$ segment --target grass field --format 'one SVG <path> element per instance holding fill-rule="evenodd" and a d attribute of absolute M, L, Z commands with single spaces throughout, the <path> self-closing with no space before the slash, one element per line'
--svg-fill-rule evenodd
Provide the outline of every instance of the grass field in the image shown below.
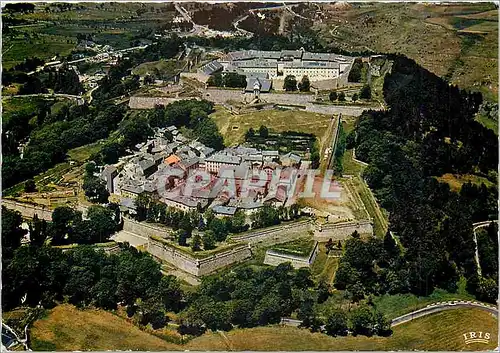
<path fill-rule="evenodd" d="M 143 76 L 147 74 L 154 74 L 158 73 L 162 76 L 169 77 L 177 72 L 177 70 L 181 69 L 184 63 L 185 62 L 181 62 L 174 60 L 159 60 L 161 61 L 147 62 L 139 65 L 132 70 L 132 73 L 136 75 Z"/>
<path fill-rule="evenodd" d="M 436 178 L 438 180 L 441 182 L 447 183 L 452 191 L 459 191 L 464 183 L 470 182 L 477 185 L 481 185 L 483 183 L 488 187 L 495 185 L 491 181 L 483 177 L 475 175 L 467 174 L 463 175 L 459 174 L 452 174 L 448 173 Z"/>
<path fill-rule="evenodd" d="M 465 290 L 466 282 L 464 278 L 461 278 L 457 284 L 458 288 L 456 293 L 452 293 L 439 289 L 433 290 L 435 291 L 428 296 L 423 297 L 410 294 L 385 295 L 374 297 L 374 303 L 378 309 L 384 313 L 389 318 L 395 318 L 408 312 L 420 309 L 431 303 L 455 300 L 476 300 Z"/>
<path fill-rule="evenodd" d="M 220 107 L 216 107 L 216 111 L 209 116 L 213 118 L 222 134 L 226 145 L 233 145 L 244 142 L 244 135 L 249 128 L 258 129 L 262 124 L 270 129 L 277 132 L 288 131 L 295 131 L 315 134 L 322 144 L 326 138 L 325 133 L 330 123 L 331 118 L 326 115 L 308 112 L 292 110 L 267 110 L 238 115 L 234 115 L 224 108 Z"/>
<path fill-rule="evenodd" d="M 61 305 L 51 310 L 44 318 L 35 322 L 31 332 L 33 350 L 152 350 L 189 350 L 193 351 L 200 350 L 319 350 L 323 351 L 344 350 L 485 350 L 495 348 L 497 344 L 498 324 L 496 319 L 486 312 L 475 309 L 458 309 L 439 313 L 415 320 L 395 327 L 393 335 L 389 337 L 380 337 L 352 336 L 335 338 L 303 329 L 273 326 L 248 329 L 235 329 L 226 333 L 207 333 L 190 341 L 183 346 L 167 342 L 152 334 L 142 331 L 126 320 L 103 310 L 79 310 L 70 305 Z M 463 332 L 473 331 L 490 332 L 491 338 L 489 345 L 477 343 L 469 345 L 464 344 Z"/>
<path fill-rule="evenodd" d="M 142 331 L 129 322 L 103 310 L 79 310 L 70 305 L 60 305 L 51 310 L 46 317 L 36 321 L 31 331 L 32 345 L 32 350 L 63 350 L 67 351 L 82 350 L 105 350 L 109 349 L 120 350 L 171 350 L 176 349 L 176 345 L 167 342 L 155 336 Z"/>
<path fill-rule="evenodd" d="M 395 327 L 393 335 L 389 337 L 378 337 L 354 336 L 333 338 L 320 333 L 311 333 L 306 330 L 287 327 L 283 328 L 273 327 L 264 327 L 242 330 L 234 330 L 226 334 L 229 346 L 235 350 L 323 350 L 327 351 L 344 350 L 483 350 L 495 348 L 497 343 L 497 320 L 488 313 L 473 309 L 466 309 L 439 313 L 429 316 Z M 491 340 L 489 344 L 482 344 L 478 343 L 465 346 L 462 334 L 469 330 L 474 330 L 491 333 Z"/>
<path fill-rule="evenodd" d="M 103 141 L 99 141 L 94 143 L 93 143 L 72 149 L 67 152 L 67 154 L 71 159 L 80 163 L 86 162 L 92 154 L 97 153 L 100 149 L 102 146 Z"/>
<path fill-rule="evenodd" d="M 329 257 L 326 253 L 325 243 L 319 243 L 319 251 L 317 256 L 311 267 L 312 274 L 316 281 L 323 281 L 329 284 L 333 283 L 335 273 L 338 267 L 339 258 Z"/>
<path fill-rule="evenodd" d="M 294 255 L 298 256 L 307 257 L 311 252 L 315 243 L 314 239 L 307 238 L 303 238 L 287 243 L 280 244 L 272 247 L 271 246 L 271 250 L 286 254 Z"/>

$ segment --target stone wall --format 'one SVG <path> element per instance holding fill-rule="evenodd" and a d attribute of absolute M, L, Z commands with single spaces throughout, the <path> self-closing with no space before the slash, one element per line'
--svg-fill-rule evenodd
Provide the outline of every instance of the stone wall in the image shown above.
<path fill-rule="evenodd" d="M 293 268 L 310 267 L 314 261 L 318 253 L 319 249 L 319 244 L 320 243 L 316 242 L 313 249 L 310 254 L 306 257 L 302 257 L 283 253 L 272 250 L 267 250 L 265 255 L 264 264 L 276 266 L 282 263 L 290 262 Z"/>
<path fill-rule="evenodd" d="M 153 255 L 173 265 L 177 268 L 190 274 L 198 277 L 210 274 L 220 269 L 249 258 L 252 256 L 249 246 L 243 244 L 227 250 L 212 255 L 201 259 L 197 259 L 185 253 L 166 243 L 150 238 L 147 245 L 147 251 Z"/>
<path fill-rule="evenodd" d="M 309 220 L 304 220 L 302 221 L 292 222 L 287 224 L 283 224 L 278 226 L 261 229 L 257 229 L 257 230 L 231 237 L 231 240 L 237 242 L 242 242 L 254 245 L 259 245 L 278 244 L 294 240 L 304 236 L 309 232 L 313 230 L 312 225 Z"/>
<path fill-rule="evenodd" d="M 367 234 L 373 237 L 373 226 L 372 222 L 365 220 L 360 221 L 355 221 L 338 223 L 328 224 L 323 224 L 321 227 L 321 231 L 317 230 L 314 235 L 314 238 L 320 242 L 327 242 L 330 238 L 333 240 L 343 240 L 349 238 L 352 233 L 356 231 L 360 234 Z"/>
<path fill-rule="evenodd" d="M 50 208 L 38 205 L 29 204 L 27 203 L 23 203 L 11 200 L 3 199 L 2 202 L 2 206 L 4 206 L 8 209 L 20 212 L 24 218 L 33 218 L 36 213 L 39 218 L 48 221 L 52 221 L 52 212 L 53 212 Z"/>
<path fill-rule="evenodd" d="M 123 217 L 124 222 L 123 226 L 123 230 L 132 233 L 145 237 L 158 236 L 162 238 L 172 238 L 172 231 L 169 227 L 160 226 L 143 222 L 138 222 L 127 217 Z"/>
<path fill-rule="evenodd" d="M 177 101 L 185 99 L 198 99 L 194 97 L 180 98 L 158 97 L 149 97 L 131 96 L 129 102 L 129 109 L 153 109 L 157 105 L 161 105 L 166 106 Z"/>

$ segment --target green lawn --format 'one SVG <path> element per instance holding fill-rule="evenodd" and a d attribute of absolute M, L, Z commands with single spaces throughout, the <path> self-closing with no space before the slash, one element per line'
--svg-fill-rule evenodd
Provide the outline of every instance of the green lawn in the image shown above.
<path fill-rule="evenodd" d="M 251 128 L 258 130 L 261 125 L 264 125 L 275 132 L 292 131 L 302 132 L 315 134 L 319 138 L 322 143 L 326 137 L 325 134 L 330 123 L 331 117 L 326 115 L 308 112 L 292 110 L 271 110 L 259 111 L 238 115 L 234 115 L 224 108 L 220 107 L 216 107 L 216 111 L 209 116 L 214 119 L 224 139 L 225 144 L 229 146 L 244 142 L 244 136 L 247 130 Z"/>
<path fill-rule="evenodd" d="M 420 297 L 413 294 L 407 294 L 387 295 L 379 296 L 374 298 L 374 303 L 376 307 L 391 319 L 412 311 L 422 308 L 431 303 L 454 300 L 474 300 L 476 299 L 465 290 L 466 283 L 465 279 L 462 278 L 457 284 L 458 288 L 456 293 L 451 293 L 441 289 L 435 289 L 433 293 L 428 296 Z"/>
<path fill-rule="evenodd" d="M 325 244 L 320 242 L 319 247 L 319 251 L 317 256 L 311 267 L 311 271 L 314 278 L 317 282 L 323 281 L 329 284 L 332 284 L 334 279 L 335 273 L 338 267 L 339 258 L 329 257 L 327 256 L 326 251 Z"/>
<path fill-rule="evenodd" d="M 277 245 L 271 247 L 271 250 L 282 253 L 286 254 L 299 256 L 306 257 L 310 254 L 314 246 L 315 242 L 312 238 L 302 238 L 297 240 L 290 242 Z"/>
<path fill-rule="evenodd" d="M 72 149 L 67 152 L 67 154 L 71 159 L 80 163 L 84 163 L 88 160 L 90 156 L 96 153 L 101 149 L 103 141 L 99 141 L 94 143 L 93 143 Z"/>
<path fill-rule="evenodd" d="M 147 74 L 154 74 L 158 72 L 161 75 L 167 77 L 172 75 L 176 73 L 182 67 L 184 62 L 180 62 L 175 60 L 159 60 L 161 61 L 147 62 L 139 65 L 132 70 L 133 74 L 141 76 L 145 76 Z"/>
<path fill-rule="evenodd" d="M 414 350 L 454 351 L 467 350 L 484 350 L 496 348 L 497 344 L 498 321 L 488 313 L 475 309 L 460 309 L 439 313 L 418 319 L 395 327 L 393 334 L 389 337 L 370 337 L 362 336 L 332 337 L 319 333 L 312 333 L 307 330 L 289 327 L 259 327 L 248 329 L 236 329 L 226 333 L 228 349 L 239 351 L 251 350 L 260 351 L 266 350 L 275 351 L 285 350 L 292 351 L 364 351 L 379 350 L 383 351 Z M 464 343 L 463 333 L 471 328 L 484 332 L 490 332 L 491 338 L 488 344 L 477 343 L 468 345 Z M 192 343 L 198 343 L 196 338 Z M 208 346 L 203 349 L 212 349 Z"/>

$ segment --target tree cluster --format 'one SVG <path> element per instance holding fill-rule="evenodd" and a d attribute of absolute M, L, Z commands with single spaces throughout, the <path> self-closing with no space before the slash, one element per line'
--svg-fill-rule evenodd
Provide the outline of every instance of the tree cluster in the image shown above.
<path fill-rule="evenodd" d="M 143 325 L 150 323 L 156 328 L 164 325 L 168 319 L 165 313 L 169 311 L 178 311 L 181 307 L 182 292 L 176 279 L 171 276 L 162 276 L 159 264 L 148 254 L 140 252 L 126 245 L 122 246 L 119 253 L 107 256 L 102 249 L 80 246 L 63 253 L 60 249 L 46 246 L 19 246 L 18 235 L 15 244 L 11 244 L 12 255 L 3 260 L 2 278 L 4 282 L 2 294 L 2 309 L 7 310 L 20 305 L 22 297 L 26 296 L 24 305 L 35 306 L 39 304 L 48 308 L 65 301 L 78 306 L 86 306 L 90 305 L 106 309 L 116 309 L 118 305 L 126 305 L 130 316 L 134 315 L 138 322 Z M 19 233 L 20 226 L 8 230 L 2 229 L 2 241 L 15 235 L 12 231 Z"/>
<path fill-rule="evenodd" d="M 332 309 L 328 314 L 325 321 L 324 330 L 326 334 L 333 336 L 344 336 L 351 332 L 354 336 L 359 334 L 369 336 L 376 334 L 380 336 L 389 336 L 392 332 L 391 327 L 391 322 L 380 312 L 366 304 L 362 304 L 351 311 L 347 313 L 340 309 Z"/>
<path fill-rule="evenodd" d="M 160 106 L 149 112 L 148 118 L 151 127 L 164 127 L 174 125 L 179 128 L 184 126 L 192 136 L 192 138 L 196 139 L 207 146 L 219 150 L 224 147 L 223 138 L 219 131 L 215 123 L 208 115 L 214 111 L 213 104 L 205 100 L 198 101 L 196 100 L 183 100 L 172 103 L 166 107 Z"/>
<path fill-rule="evenodd" d="M 349 72 L 348 78 L 348 82 L 353 82 L 357 83 L 361 81 L 363 64 L 361 58 L 356 58 Z"/>
<path fill-rule="evenodd" d="M 219 330 L 230 330 L 233 326 L 244 327 L 249 327 L 279 323 L 284 316 L 288 316 L 300 307 L 304 297 L 317 301 L 316 294 L 313 290 L 313 283 L 309 269 L 293 270 L 290 264 L 281 264 L 274 268 L 268 268 L 255 270 L 249 267 L 241 268 L 225 273 L 220 276 L 204 278 L 198 290 L 188 301 L 188 308 L 181 315 L 181 325 L 178 330 L 182 333 L 201 333 L 204 329 Z"/>
<path fill-rule="evenodd" d="M 8 129 L 3 131 L 3 136 L 8 137 L 1 142 L 4 147 L 3 174 L 3 184 L 5 188 L 20 182 L 48 169 L 66 158 L 66 152 L 70 149 L 84 145 L 106 137 L 113 131 L 124 116 L 124 107 L 112 107 L 97 109 L 85 105 L 67 107 L 50 114 L 47 106 L 42 104 L 39 109 L 35 119 L 18 120 L 10 119 Z M 26 132 L 29 132 L 29 142 L 24 150 L 22 159 L 17 148 L 18 144 L 27 137 Z M 26 120 L 28 120 L 29 129 L 22 131 L 26 124 Z"/>
<path fill-rule="evenodd" d="M 221 87 L 238 88 L 242 88 L 246 87 L 247 82 L 246 81 L 246 77 L 247 76 L 229 72 L 224 74 L 220 73 L 216 73 L 210 76 L 207 82 L 209 86 Z"/>
<path fill-rule="evenodd" d="M 285 77 L 284 82 L 284 87 L 285 91 L 296 91 L 297 89 L 297 82 L 296 77 L 292 75 L 289 75 Z"/>
<path fill-rule="evenodd" d="M 472 226 L 473 222 L 488 220 L 493 215 L 497 215 L 497 188 L 469 183 L 463 185 L 458 193 L 451 191 L 449 186 L 435 179 L 446 173 L 461 174 L 480 174 L 496 183 L 498 152 L 498 140 L 495 134 L 475 121 L 474 117 L 482 101 L 481 94 L 463 91 L 417 65 L 414 61 L 400 56 L 392 56 L 393 64 L 392 72 L 386 76 L 384 84 L 384 98 L 390 108 L 384 112 L 367 112 L 362 115 L 357 123 L 355 143 L 357 157 L 369 163 L 364 173 L 364 177 L 375 192 L 377 198 L 390 215 L 390 230 L 399 237 L 405 249 L 402 277 L 408 279 L 408 289 L 414 293 L 428 294 L 437 286 L 453 291 L 459 274 L 463 274 L 468 280 L 469 290 L 475 294 L 479 282 L 476 272 Z"/>

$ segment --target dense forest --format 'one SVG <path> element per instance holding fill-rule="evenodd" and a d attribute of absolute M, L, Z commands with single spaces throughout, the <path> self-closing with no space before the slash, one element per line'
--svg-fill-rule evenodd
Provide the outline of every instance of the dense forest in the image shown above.
<path fill-rule="evenodd" d="M 380 203 L 390 214 L 390 230 L 400 241 L 405 250 L 402 258 L 394 263 L 393 269 L 403 282 L 396 292 L 412 292 L 424 295 L 439 287 L 453 291 L 460 276 L 467 278 L 468 290 L 482 299 L 494 302 L 497 297 L 496 277 L 482 278 L 478 275 L 474 259 L 473 222 L 496 219 L 498 191 L 496 186 L 497 178 L 498 144 L 497 135 L 473 119 L 482 101 L 481 94 L 462 91 L 417 65 L 414 61 L 401 56 L 392 56 L 394 62 L 392 72 L 386 76 L 384 84 L 384 97 L 389 109 L 383 112 L 366 112 L 359 119 L 355 132 L 355 138 L 349 139 L 359 159 L 369 163 L 364 176 Z M 448 184 L 439 182 L 436 178 L 445 173 L 470 174 L 488 178 L 495 186 L 477 185 L 469 182 L 463 185 L 459 192 L 452 191 Z M 363 269 L 344 260 L 340 267 L 351 265 L 359 272 Z M 369 288 L 361 281 L 367 292 L 381 293 L 378 289 Z"/>
<path fill-rule="evenodd" d="M 22 218 L 20 213 L 2 207 L 2 280 L 4 284 L 2 292 L 2 309 L 7 310 L 17 307 L 24 298 L 24 305 L 51 308 L 59 303 L 68 302 L 79 307 L 96 307 L 112 310 L 120 306 L 125 307 L 128 316 L 139 325 L 151 324 L 153 328 L 161 328 L 170 320 L 168 313 L 173 312 L 178 313 L 178 330 L 182 335 L 200 335 L 206 330 L 229 330 L 235 327 L 249 327 L 279 323 L 282 317 L 296 313 L 303 326 L 315 331 L 323 331 L 330 335 L 347 335 L 349 331 L 355 334 L 374 335 L 390 335 L 390 322 L 376 307 L 364 304 L 348 312 L 338 306 L 320 310 L 318 306 L 330 297 L 328 285 L 324 282 L 314 283 L 309 269 L 294 270 L 290 264 L 262 268 L 240 267 L 228 272 L 203 278 L 201 285 L 192 291 L 184 292 L 175 277 L 162 275 L 159 263 L 150 255 L 127 245 L 120 245 L 120 252 L 108 256 L 101 248 L 84 245 L 63 251 L 44 243 L 45 238 L 36 236 L 29 245 L 21 245 L 21 241 L 26 232 L 21 228 Z M 52 234 L 57 234 L 60 241 L 66 237 L 78 237 L 79 229 L 96 229 L 98 234 L 101 226 L 99 217 L 88 215 L 88 227 L 76 226 L 82 222 L 81 213 L 61 207 L 53 216 L 52 222 L 46 223 L 34 219 L 30 224 L 31 233 L 38 233 L 37 229 L 50 228 Z M 88 212 L 97 213 L 111 226 L 112 212 L 103 207 Z"/>

